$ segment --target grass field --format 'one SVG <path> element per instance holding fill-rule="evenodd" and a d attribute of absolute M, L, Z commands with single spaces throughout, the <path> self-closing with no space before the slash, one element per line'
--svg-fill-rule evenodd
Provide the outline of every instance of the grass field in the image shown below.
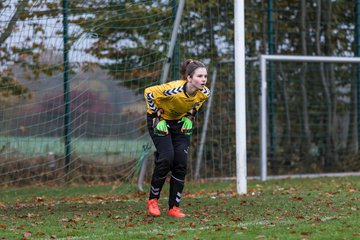
<path fill-rule="evenodd" d="M 188 215 L 185 219 L 174 219 L 166 215 L 168 184 L 164 188 L 160 204 L 162 216 L 155 218 L 147 214 L 145 201 L 148 194 L 138 192 L 135 184 L 115 184 L 111 185 L 54 187 L 46 186 L 19 188 L 0 188 L 0 239 L 156 239 L 360 239 L 360 177 L 341 178 L 295 179 L 264 181 L 248 181 L 248 195 L 237 196 L 235 182 L 187 182 L 181 206 Z"/>

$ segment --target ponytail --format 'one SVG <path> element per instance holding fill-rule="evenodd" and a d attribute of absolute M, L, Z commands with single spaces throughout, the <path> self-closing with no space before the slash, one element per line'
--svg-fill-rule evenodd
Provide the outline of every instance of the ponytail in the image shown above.
<path fill-rule="evenodd" d="M 188 75 L 189 76 L 192 77 L 193 75 L 193 74 L 197 68 L 206 68 L 206 67 L 202 62 L 190 59 L 186 59 L 182 64 L 181 68 L 181 72 L 180 72 L 183 79 L 186 79 Z"/>

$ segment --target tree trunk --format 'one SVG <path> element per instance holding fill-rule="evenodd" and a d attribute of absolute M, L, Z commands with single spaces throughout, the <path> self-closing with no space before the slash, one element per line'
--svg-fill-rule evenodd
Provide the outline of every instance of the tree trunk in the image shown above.
<path fill-rule="evenodd" d="M 336 111 L 336 96 L 337 98 L 336 89 L 335 79 L 334 72 L 334 68 L 332 63 L 328 64 L 328 68 L 329 66 L 327 79 L 329 79 L 328 85 L 330 90 L 330 99 L 332 99 L 332 104 L 327 108 L 330 108 L 330 115 L 327 120 L 328 124 L 328 135 L 326 136 L 328 145 L 327 146 L 326 152 L 325 167 L 329 167 L 329 166 L 334 164 L 338 164 L 338 150 L 334 143 L 335 143 L 336 139 L 336 132 L 334 131 L 335 127 Z M 327 4 L 326 14 L 325 31 L 325 40 L 327 48 L 326 49 L 325 55 L 331 56 L 333 53 L 333 46 L 331 37 L 332 25 L 332 1 L 328 1 Z"/>
<path fill-rule="evenodd" d="M 282 136 L 283 142 L 282 146 L 283 145 L 285 149 L 286 154 L 285 158 L 285 162 L 288 166 L 292 164 L 291 156 L 294 148 L 291 141 L 292 139 L 292 129 L 290 111 L 289 104 L 289 100 L 287 82 L 288 80 L 284 72 L 282 63 L 281 65 L 280 63 L 280 81 L 281 87 L 282 101 L 281 101 L 284 107 L 284 116 L 286 124 L 285 123 L 285 128 L 283 132 L 283 138 Z"/>
<path fill-rule="evenodd" d="M 301 82 L 301 91 L 303 112 L 302 114 L 303 120 L 303 124 L 305 139 L 305 146 L 306 156 L 309 151 L 311 144 L 312 140 L 312 136 L 309 123 L 308 104 L 307 92 L 306 83 L 307 67 L 307 63 L 302 63 Z M 301 0 L 301 37 L 302 51 L 302 55 L 307 55 L 307 50 L 306 29 L 306 18 L 307 14 L 306 7 L 306 0 Z"/>
<path fill-rule="evenodd" d="M 13 31 L 14 26 L 15 26 L 20 15 L 21 13 L 22 15 L 24 11 L 29 1 L 30 0 L 22 0 L 24 1 L 20 1 L 13 16 L 9 22 L 9 23 L 5 30 L 0 33 L 0 46 L 2 46 L 2 45 L 11 34 Z"/>
<path fill-rule="evenodd" d="M 350 97 L 349 120 L 349 125 L 347 137 L 347 152 L 348 158 L 353 158 L 358 155 L 358 129 L 357 120 L 358 112 L 357 107 L 359 103 L 357 99 L 357 94 L 360 94 L 357 91 L 358 78 L 360 69 L 360 64 L 356 64 L 354 67 L 354 73 L 352 76 L 350 83 Z M 360 27 L 357 20 L 358 16 L 357 15 L 359 10 L 356 3 L 355 10 L 354 23 L 356 24 L 355 29 L 355 56 L 359 58 L 358 43 L 358 31 Z"/>
<path fill-rule="evenodd" d="M 320 63 L 320 67 L 319 70 L 320 76 L 324 91 L 325 96 L 325 105 L 327 110 L 326 125 L 326 133 L 325 148 L 325 152 L 331 151 L 331 145 L 332 125 L 330 120 L 332 119 L 332 113 L 331 108 L 332 104 L 330 91 L 330 87 L 326 76 L 324 63 Z M 324 55 L 321 51 L 320 43 L 321 27 L 322 0 L 317 0 L 316 3 L 317 3 L 316 16 L 316 52 L 318 56 Z M 325 159 L 322 159 L 321 163 L 324 167 L 325 163 Z"/>
<path fill-rule="evenodd" d="M 351 80 L 351 90 L 350 99 L 349 120 L 349 124 L 347 142 L 348 155 L 351 156 L 349 157 L 354 156 L 358 154 L 358 145 L 357 124 L 357 79 L 356 72 Z"/>

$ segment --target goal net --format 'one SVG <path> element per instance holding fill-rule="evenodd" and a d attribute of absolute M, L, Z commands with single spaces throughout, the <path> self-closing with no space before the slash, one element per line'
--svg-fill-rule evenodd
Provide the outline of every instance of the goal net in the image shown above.
<path fill-rule="evenodd" d="M 135 1 L 131 3 L 127 1 L 68 1 L 68 6 L 61 5 L 64 1 L 2 1 L 0 8 L 1 12 L 0 33 L 1 81 L 0 92 L 0 184 L 29 183 L 33 181 L 94 180 L 122 180 L 133 176 L 138 169 L 136 163 L 150 147 L 145 121 L 145 104 L 143 98 L 143 88 L 159 83 L 164 60 L 174 21 L 174 6 L 164 1 Z M 64 125 L 70 126 L 68 135 L 70 142 L 70 162 L 66 161 L 64 141 Z M 64 64 L 64 37 L 68 43 L 68 69 Z M 64 72 L 68 75 L 69 88 L 66 100 L 64 96 Z M 66 12 L 68 25 L 63 24 Z M 66 104 L 70 107 L 66 113 Z"/>
<path fill-rule="evenodd" d="M 331 172 L 350 172 L 358 166 L 353 166 L 357 161 L 352 161 L 358 158 L 358 148 L 359 100 L 357 96 L 359 90 L 360 72 L 360 58 L 350 57 L 293 56 L 271 55 L 261 55 L 261 79 L 260 138 L 261 178 L 265 179 L 268 174 L 274 175 L 285 174 L 283 175 Z"/>
<path fill-rule="evenodd" d="M 139 164 L 145 155 L 149 156 L 147 171 L 152 170 L 153 148 L 147 132 L 143 92 L 145 88 L 160 83 L 164 64 L 169 62 L 167 55 L 179 1 L 124 1 L 100 0 L 78 1 L 26 1 L 6 0 L 0 2 L 0 79 L 0 185 L 55 181 L 106 181 L 131 179 L 139 169 Z M 184 8 L 167 80 L 179 79 L 180 65 L 183 60 L 190 58 L 202 61 L 208 66 L 209 86 L 215 68 L 217 68 L 216 84 L 212 90 L 214 102 L 209 113 L 207 133 L 202 152 L 201 164 L 195 169 L 205 115 L 202 111 L 207 108 L 207 102 L 197 116 L 190 150 L 187 177 L 192 178 L 198 170 L 200 178 L 235 176 L 235 148 L 234 63 L 218 64 L 225 59 L 233 59 L 234 45 L 233 26 L 233 1 L 225 0 L 214 3 L 207 1 L 187 1 Z M 64 45 L 66 41 L 69 48 L 67 66 L 64 62 Z M 66 74 L 68 78 L 66 87 L 63 81 Z"/>

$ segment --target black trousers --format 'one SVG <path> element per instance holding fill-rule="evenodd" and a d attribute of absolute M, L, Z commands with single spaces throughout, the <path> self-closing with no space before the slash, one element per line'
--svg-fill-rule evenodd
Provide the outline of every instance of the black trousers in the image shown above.
<path fill-rule="evenodd" d="M 179 207 L 182 192 L 184 187 L 184 182 L 187 170 L 187 164 L 188 152 L 190 144 L 190 136 L 184 135 L 180 130 L 183 123 L 178 120 L 167 120 L 169 134 L 165 136 L 158 136 L 154 135 L 153 124 L 153 118 L 148 115 L 147 118 L 147 124 L 150 135 L 154 143 L 156 149 L 155 156 L 155 164 L 152 177 L 149 199 L 155 198 L 159 199 L 162 188 L 169 172 L 171 172 L 169 200 L 169 208 L 175 206 Z"/>

